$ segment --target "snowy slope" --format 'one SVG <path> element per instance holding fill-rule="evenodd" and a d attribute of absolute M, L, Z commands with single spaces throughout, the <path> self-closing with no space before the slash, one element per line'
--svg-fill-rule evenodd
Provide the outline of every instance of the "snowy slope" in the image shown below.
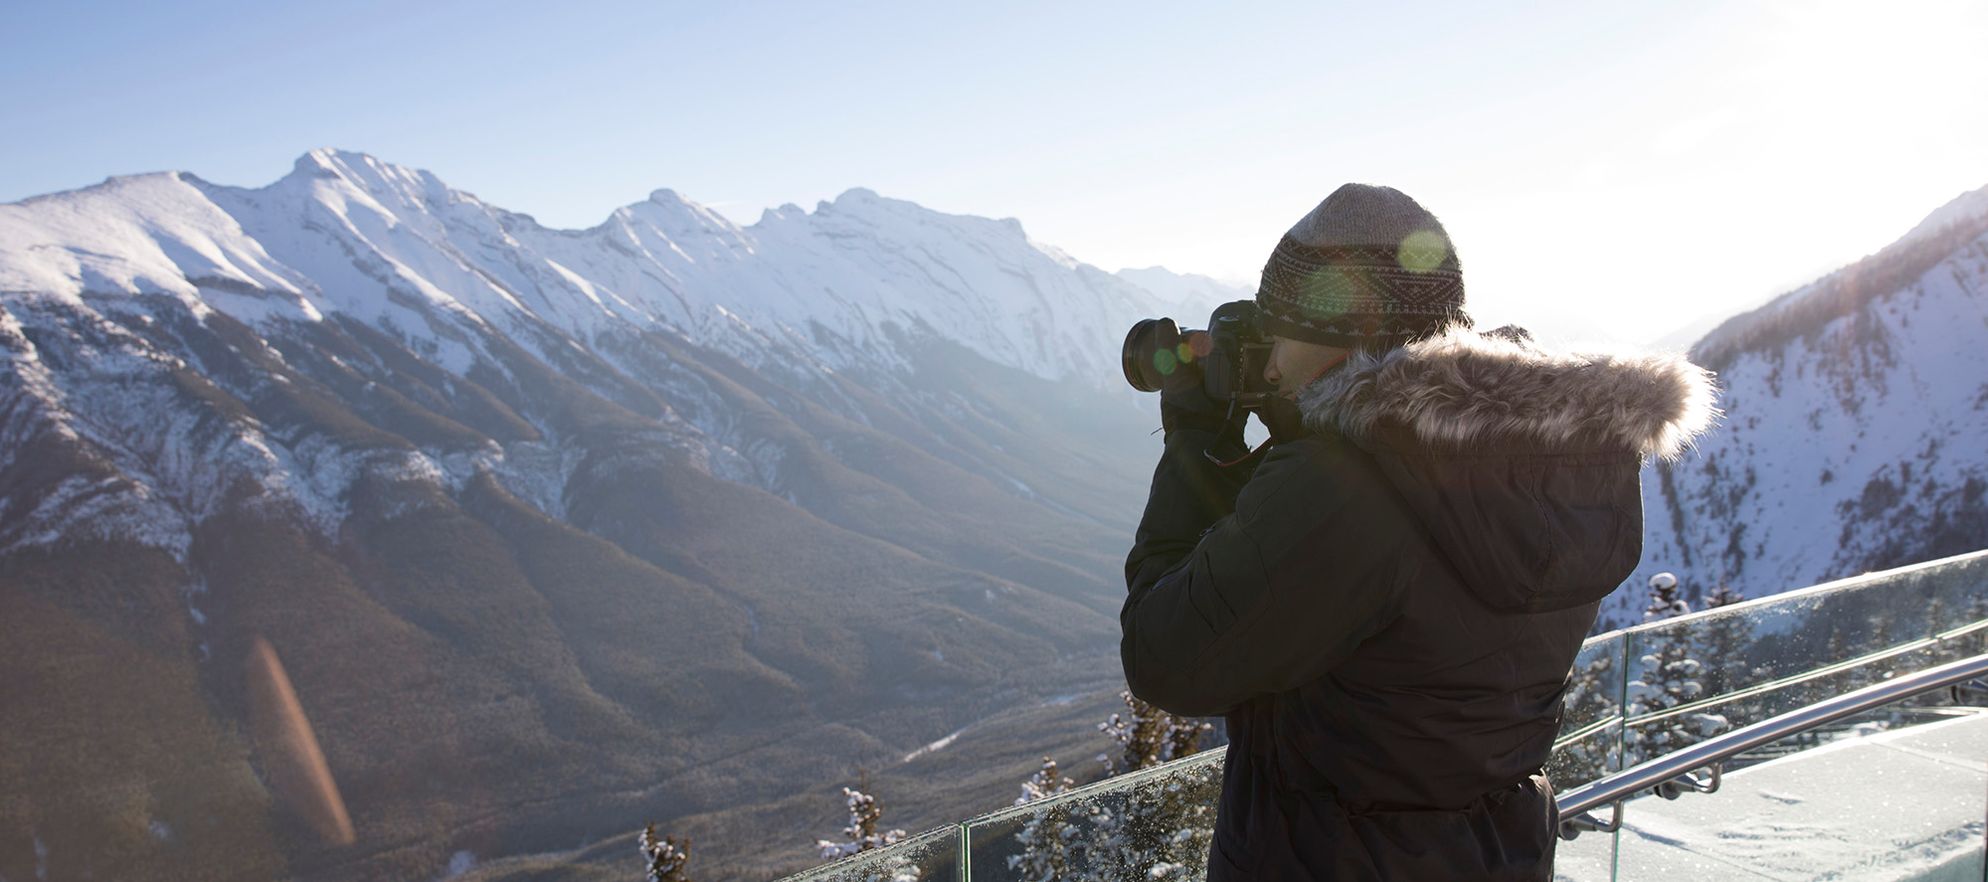
<path fill-rule="evenodd" d="M 1179 274 L 1160 266 L 1122 269 L 1115 274 L 1120 278 L 1153 293 L 1189 326 L 1205 325 L 1206 316 L 1216 305 L 1233 300 L 1254 298 L 1255 284 L 1230 283 L 1200 274 Z"/>
<path fill-rule="evenodd" d="M 561 509 L 558 478 L 504 463 L 572 461 L 555 437 L 381 455 L 308 438 L 275 440 L 253 420 L 199 420 L 199 407 L 180 413 L 170 401 L 187 370 L 246 396 L 284 376 L 212 377 L 192 352 L 132 331 L 128 323 L 163 321 L 162 309 L 200 319 L 221 313 L 253 329 L 260 356 L 281 365 L 280 345 L 335 317 L 376 328 L 450 376 L 511 375 L 519 352 L 566 371 L 627 407 L 658 407 L 672 447 L 687 451 L 711 473 L 780 491 L 779 450 L 743 433 L 736 414 L 719 405 L 711 378 L 656 352 L 653 334 L 724 353 L 784 387 L 818 390 L 817 404 L 854 411 L 844 374 L 914 409 L 931 404 L 911 393 L 917 347 L 940 341 L 1041 379 L 1119 395 L 1116 342 L 1131 320 L 1182 306 L 1177 290 L 1159 295 L 1028 239 L 1018 222 L 942 214 L 856 189 L 809 212 L 787 205 L 745 228 L 664 189 L 583 231 L 554 230 L 450 188 L 433 175 L 346 151 L 316 150 L 299 159 L 290 175 L 258 190 L 219 186 L 179 172 L 116 178 L 94 187 L 0 206 L 0 325 L 16 368 L 0 395 L 36 404 L 12 409 L 12 421 L 81 434 L 130 488 L 100 488 L 84 506 L 75 487 L 11 501 L 17 516 L 0 517 L 0 545 L 60 535 L 63 523 L 107 530 L 112 509 L 156 525 L 154 541 L 177 548 L 230 478 L 240 474 L 300 506 L 327 529 L 339 517 L 338 500 L 367 461 L 396 471 L 437 475 L 492 469 L 551 514 Z M 50 371 L 45 350 L 67 346 L 80 360 Z M 190 418 L 212 437 L 195 444 L 186 434 Z M 1154 283 L 1180 280 L 1159 270 Z"/>
<path fill-rule="evenodd" d="M 617 211 L 602 225 L 583 231 L 553 230 L 449 188 L 433 176 L 353 153 L 319 150 L 300 159 L 293 174 L 259 191 L 201 185 L 200 191 L 294 273 L 317 282 L 335 309 L 380 320 L 402 319 L 377 294 L 400 292 L 507 331 L 536 319 L 586 342 L 613 330 L 662 324 L 708 344 L 756 358 L 786 348 L 838 367 L 891 356 L 885 325 L 927 330 L 1039 376 L 1099 383 L 1113 363 L 1090 342 L 1154 308 L 1150 294 L 1028 239 L 1017 221 L 945 215 L 858 188 L 809 212 L 788 205 L 744 229 L 667 189 Z"/>
<path fill-rule="evenodd" d="M 762 825 L 799 826 L 797 792 L 828 792 L 963 727 L 1098 687 L 1112 657 L 1121 558 L 1148 474 L 1152 403 L 1119 378 L 1118 341 L 1134 318 L 1172 311 L 1203 315 L 1213 303 L 1181 304 L 1029 239 L 1017 222 L 947 215 L 857 189 L 807 212 L 788 206 L 744 227 L 664 190 L 582 231 L 553 230 L 449 187 L 433 175 L 350 153 L 314 150 L 274 184 L 250 190 L 162 172 L 0 206 L 0 607 L 8 611 L 0 679 L 37 708 L 0 752 L 0 828 L 40 830 L 61 879 L 137 865 L 140 878 L 437 878 L 456 850 L 540 852 L 594 839 L 634 817 L 705 816 L 712 868 L 756 866 Z M 352 809 L 358 851 L 291 853 L 260 834 L 288 810 L 254 769 L 238 674 L 258 639 L 278 647 Z M 934 779 L 906 770 L 891 789 L 935 822 L 972 808 L 962 780 L 1009 784 L 1016 769 L 953 749 L 920 758 L 957 771 Z M 154 820 L 177 832 L 170 856 L 147 831 Z M 0 848 L 0 876 L 34 872 Z M 69 766 L 46 758 L 107 756 L 129 761 Z M 225 779 L 230 796 L 185 803 Z"/>
<path fill-rule="evenodd" d="M 1693 359 L 1719 373 L 1726 420 L 1679 462 L 1646 471 L 1646 551 L 1632 587 L 1658 570 L 1678 571 L 1694 601 L 1723 582 L 1752 597 L 1988 545 L 1988 415 L 1988 211 L 1988 187 L 1957 199 L 1886 250 L 1724 324 L 1693 347 Z M 1633 589 L 1614 597 L 1616 622 L 1629 622 L 1644 593 Z"/>

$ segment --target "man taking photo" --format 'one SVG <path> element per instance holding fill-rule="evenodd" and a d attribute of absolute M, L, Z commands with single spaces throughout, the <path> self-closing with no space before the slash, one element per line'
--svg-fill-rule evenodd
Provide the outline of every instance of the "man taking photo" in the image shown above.
<path fill-rule="evenodd" d="M 1256 296 L 1262 331 L 1273 341 L 1264 377 L 1278 393 L 1261 415 L 1273 434 L 1268 449 L 1244 457 L 1242 409 L 1210 397 L 1192 364 L 1171 371 L 1161 392 L 1165 448 L 1127 566 L 1129 593 L 1121 614 L 1123 666 L 1133 694 L 1176 715 L 1225 715 L 1230 741 L 1208 875 L 1209 880 L 1549 880 L 1556 836 L 1552 788 L 1543 774 L 1573 661 L 1603 599 L 1636 566 L 1641 552 L 1640 464 L 1649 456 L 1673 456 L 1714 418 L 1710 375 L 1677 357 L 1581 356 L 1544 351 L 1519 331 L 1471 331 L 1459 260 L 1440 222 L 1411 198 L 1393 188 L 1348 184 L 1328 197 L 1275 245 Z"/>

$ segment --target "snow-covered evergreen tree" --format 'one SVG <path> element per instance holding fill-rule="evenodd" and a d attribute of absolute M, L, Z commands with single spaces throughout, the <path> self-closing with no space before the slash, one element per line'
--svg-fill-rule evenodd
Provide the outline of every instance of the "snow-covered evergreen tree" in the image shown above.
<path fill-rule="evenodd" d="M 1188 776 L 1176 776 L 1127 795 L 1115 808 L 1099 808 L 1089 814 L 1090 828 L 1085 865 L 1099 880 L 1129 878 L 1153 879 L 1190 878 L 1205 867 L 1214 818 L 1214 807 Z M 1120 693 L 1128 712 L 1113 714 L 1097 727 L 1115 742 L 1116 752 L 1101 755 L 1108 776 L 1130 772 L 1194 754 L 1214 728 L 1211 724 L 1171 714 L 1124 692 Z"/>
<path fill-rule="evenodd" d="M 1895 641 L 1893 630 L 1893 616 L 1885 611 L 1868 617 L 1869 637 L 1862 645 L 1848 648 L 1851 655 L 1860 656 L 1878 652 L 1891 648 Z M 1897 656 L 1869 661 L 1850 670 L 1848 678 L 1848 689 L 1857 689 L 1885 680 L 1895 673 L 1901 659 Z"/>
<path fill-rule="evenodd" d="M 1988 598 L 1973 597 L 1961 615 L 1948 613 L 1947 605 L 1941 597 L 1935 596 L 1927 604 L 1925 637 L 1936 638 L 1961 627 L 1988 619 Z M 1988 630 L 1976 630 L 1971 632 L 1941 639 L 1924 651 L 1922 667 L 1932 667 L 1968 658 L 1988 652 Z M 1944 706 L 1955 703 L 1970 705 L 1978 704 L 1984 693 L 1971 687 L 1956 687 L 1922 695 L 1910 703 L 1931 706 Z"/>
<path fill-rule="evenodd" d="M 1751 625 L 1740 614 L 1729 614 L 1714 617 L 1703 626 L 1702 651 L 1706 664 L 1704 682 L 1708 695 L 1722 695 L 1746 682 L 1746 651 L 1751 639 Z M 1722 583 L 1706 597 L 1707 609 L 1717 609 L 1737 603 L 1744 599 L 1743 594 Z"/>
<path fill-rule="evenodd" d="M 1129 813 L 1135 820 L 1127 837 L 1133 854 L 1144 856 L 1145 860 L 1135 860 L 1130 866 L 1146 868 L 1143 878 L 1155 880 L 1178 879 L 1199 879 L 1205 868 L 1212 842 L 1215 817 L 1215 802 L 1208 780 L 1215 773 L 1205 767 L 1195 772 L 1178 774 L 1165 779 L 1151 801 L 1152 810 L 1142 819 L 1138 810 Z"/>
<path fill-rule="evenodd" d="M 1951 621 L 1942 598 L 1935 597 L 1927 605 L 1928 637 L 1934 637 L 1963 625 L 1988 619 L 1988 598 L 1976 597 L 1971 599 L 1962 616 Z M 1946 663 L 1988 652 L 1988 630 L 1978 630 L 1942 642 L 1933 647 L 1931 655 L 1934 663 Z"/>
<path fill-rule="evenodd" d="M 1963 649 L 1961 658 L 1988 653 L 1988 630 L 1976 630 L 1958 640 Z M 1971 599 L 1967 607 L 1966 622 L 1980 622 L 1988 619 L 1988 597 L 1976 596 Z"/>
<path fill-rule="evenodd" d="M 1619 703 L 1620 688 L 1614 655 L 1602 655 L 1576 671 L 1570 679 L 1563 701 L 1563 718 L 1577 727 L 1583 727 L 1605 719 L 1619 717 L 1622 710 Z M 1612 731 L 1602 730 L 1567 745 L 1554 755 L 1552 773 L 1557 786 L 1564 787 L 1598 779 L 1619 767 L 1620 755 L 1618 739 Z"/>
<path fill-rule="evenodd" d="M 1713 618 L 1700 627 L 1698 651 L 1706 666 L 1700 679 L 1706 688 L 1706 695 L 1728 695 L 1774 678 L 1771 669 L 1749 662 L 1753 645 L 1753 622 L 1738 613 Z M 1718 712 L 1729 723 L 1722 729 L 1759 722 L 1774 714 L 1773 695 L 1749 695 L 1730 699 L 1718 707 Z M 1745 600 L 1745 596 L 1723 582 L 1706 599 L 1706 608 L 1722 608 Z"/>
<path fill-rule="evenodd" d="M 1148 767 L 1193 754 L 1213 729 L 1212 724 L 1169 713 L 1133 696 L 1129 690 L 1122 690 L 1121 697 L 1128 709 L 1126 713 L 1113 713 L 1097 728 L 1117 743 L 1116 757 L 1111 753 L 1100 754 L 1099 758 L 1105 765 L 1106 777 Z"/>
<path fill-rule="evenodd" d="M 895 844 L 905 838 L 906 834 L 903 829 L 878 830 L 884 808 L 874 796 L 845 786 L 843 790 L 849 815 L 849 824 L 843 828 L 841 841 L 817 840 L 816 845 L 822 858 L 829 859 L 838 858 Z"/>
<path fill-rule="evenodd" d="M 1660 572 L 1651 577 L 1649 584 L 1652 592 L 1651 602 L 1645 610 L 1644 621 L 1648 622 L 1680 616 L 1690 612 L 1689 605 L 1679 594 L 1678 581 L 1674 574 L 1667 572 Z"/>
<path fill-rule="evenodd" d="M 687 837 L 679 841 L 674 835 L 658 839 L 654 823 L 648 823 L 640 837 L 638 845 L 647 862 L 647 882 L 693 882 L 687 871 L 687 866 L 690 856 L 690 841 Z"/>
<path fill-rule="evenodd" d="M 1665 713 L 1695 701 L 1705 694 L 1702 663 L 1692 657 L 1690 636 L 1678 629 L 1636 632 L 1637 644 L 1648 647 L 1638 660 L 1640 675 L 1627 683 L 1627 715 L 1631 720 Z M 1639 762 L 1673 751 L 1730 728 L 1728 720 L 1721 715 L 1702 712 L 1684 712 L 1632 726 L 1624 735 L 1630 756 L 1624 758 L 1627 763 Z M 1679 595 L 1676 577 L 1661 572 L 1650 580 L 1651 599 L 1645 615 L 1646 622 L 1671 618 L 1689 613 L 1689 606 Z"/>
<path fill-rule="evenodd" d="M 849 820 L 839 840 L 818 840 L 815 844 L 821 858 L 830 859 L 846 857 L 895 845 L 907 838 L 903 829 L 880 830 L 884 806 L 873 796 L 858 789 L 843 787 Z M 838 874 L 837 878 L 853 882 L 920 882 L 921 871 L 912 855 L 902 854 L 882 858 L 881 862 L 866 866 L 860 876 L 853 874 Z"/>
<path fill-rule="evenodd" d="M 1081 830 L 1069 822 L 1073 806 L 1062 804 L 1036 814 L 1025 822 L 1014 838 L 1022 847 L 1021 852 L 1008 858 L 1008 865 L 1025 882 L 1056 882 L 1070 878 L 1074 866 L 1072 860 L 1072 838 Z M 1022 796 L 1015 801 L 1018 806 L 1032 803 L 1067 792 L 1075 786 L 1074 780 L 1061 775 L 1053 758 L 1044 757 L 1041 768 L 1022 786 Z"/>

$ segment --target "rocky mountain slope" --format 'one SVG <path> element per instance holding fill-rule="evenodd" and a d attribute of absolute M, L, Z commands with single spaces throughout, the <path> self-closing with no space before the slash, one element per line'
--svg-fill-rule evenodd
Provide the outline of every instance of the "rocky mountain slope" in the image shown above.
<path fill-rule="evenodd" d="M 1118 379 L 1117 340 L 1133 318 L 1167 313 L 1198 325 L 1214 303 L 1246 292 L 1157 269 L 1105 273 L 1028 238 L 1018 223 L 942 214 L 857 189 L 809 211 L 787 205 L 744 227 L 664 190 L 587 230 L 552 230 L 414 171 L 359 154 L 315 150 L 277 183 L 246 190 L 167 172 L 0 206 L 0 708 L 11 722 L 0 750 L 0 878 L 431 878 L 493 856 L 566 852 L 654 820 L 697 839 L 701 873 L 761 878 L 811 863 L 809 843 L 839 826 L 840 786 L 868 777 L 902 827 L 949 821 L 1007 800 L 1042 753 L 1080 761 L 1097 750 L 1089 725 L 1116 703 L 1118 569 L 1156 447 L 1151 413 Z M 1957 199 L 1886 250 L 1718 327 L 1691 354 L 1721 376 L 1726 421 L 1681 460 L 1647 471 L 1645 562 L 1629 583 L 1676 570 L 1693 602 L 1722 582 L 1754 596 L 1988 544 L 1988 354 L 1988 188 Z M 1643 591 L 1612 595 L 1604 614 L 1616 626 L 1640 620 Z"/>
<path fill-rule="evenodd" d="M 1691 348 L 1693 360 L 1719 373 L 1726 419 L 1678 463 L 1654 466 L 1645 473 L 1647 537 L 1644 564 L 1628 584 L 1638 586 L 1657 570 L 1677 571 L 1694 603 L 1722 583 L 1754 596 L 1988 546 L 1988 380 L 1988 187 L 1959 197 L 1880 252 L 1721 325 Z M 1613 596 L 1608 614 L 1619 624 L 1639 621 L 1644 591 L 1627 589 Z"/>
<path fill-rule="evenodd" d="M 1150 465 L 1152 421 L 1118 377 L 1116 340 L 1136 316 L 1205 315 L 1212 302 L 1176 302 L 1029 240 L 1016 222 L 949 216 L 856 189 L 810 212 L 787 206 L 744 228 L 665 190 L 586 231 L 549 230 L 418 172 L 358 154 L 314 150 L 276 184 L 247 190 L 166 172 L 0 206 L 0 605 L 0 703 L 10 718 L 0 776 L 0 877 L 431 878 L 475 858 L 572 848 L 651 817 L 700 837 L 700 867 L 749 877 L 806 865 L 812 834 L 834 828 L 837 788 L 863 774 L 896 791 L 899 823 L 936 822 L 1000 798 L 1039 753 L 1083 739 L 1086 719 L 1114 700 L 1118 566 Z M 1006 725 L 1037 734 L 980 757 L 920 748 L 958 732 L 1002 733 Z"/>

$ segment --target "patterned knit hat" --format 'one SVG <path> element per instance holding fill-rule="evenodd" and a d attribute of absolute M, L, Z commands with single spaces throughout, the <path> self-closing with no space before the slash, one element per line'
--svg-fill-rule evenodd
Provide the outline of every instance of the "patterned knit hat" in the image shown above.
<path fill-rule="evenodd" d="M 1448 236 L 1436 217 L 1403 192 L 1387 187 L 1346 183 L 1295 225 L 1277 244 L 1264 269 L 1256 299 L 1266 333 L 1343 348 L 1389 348 L 1470 320 L 1464 310 L 1464 289 L 1460 264 Z"/>

